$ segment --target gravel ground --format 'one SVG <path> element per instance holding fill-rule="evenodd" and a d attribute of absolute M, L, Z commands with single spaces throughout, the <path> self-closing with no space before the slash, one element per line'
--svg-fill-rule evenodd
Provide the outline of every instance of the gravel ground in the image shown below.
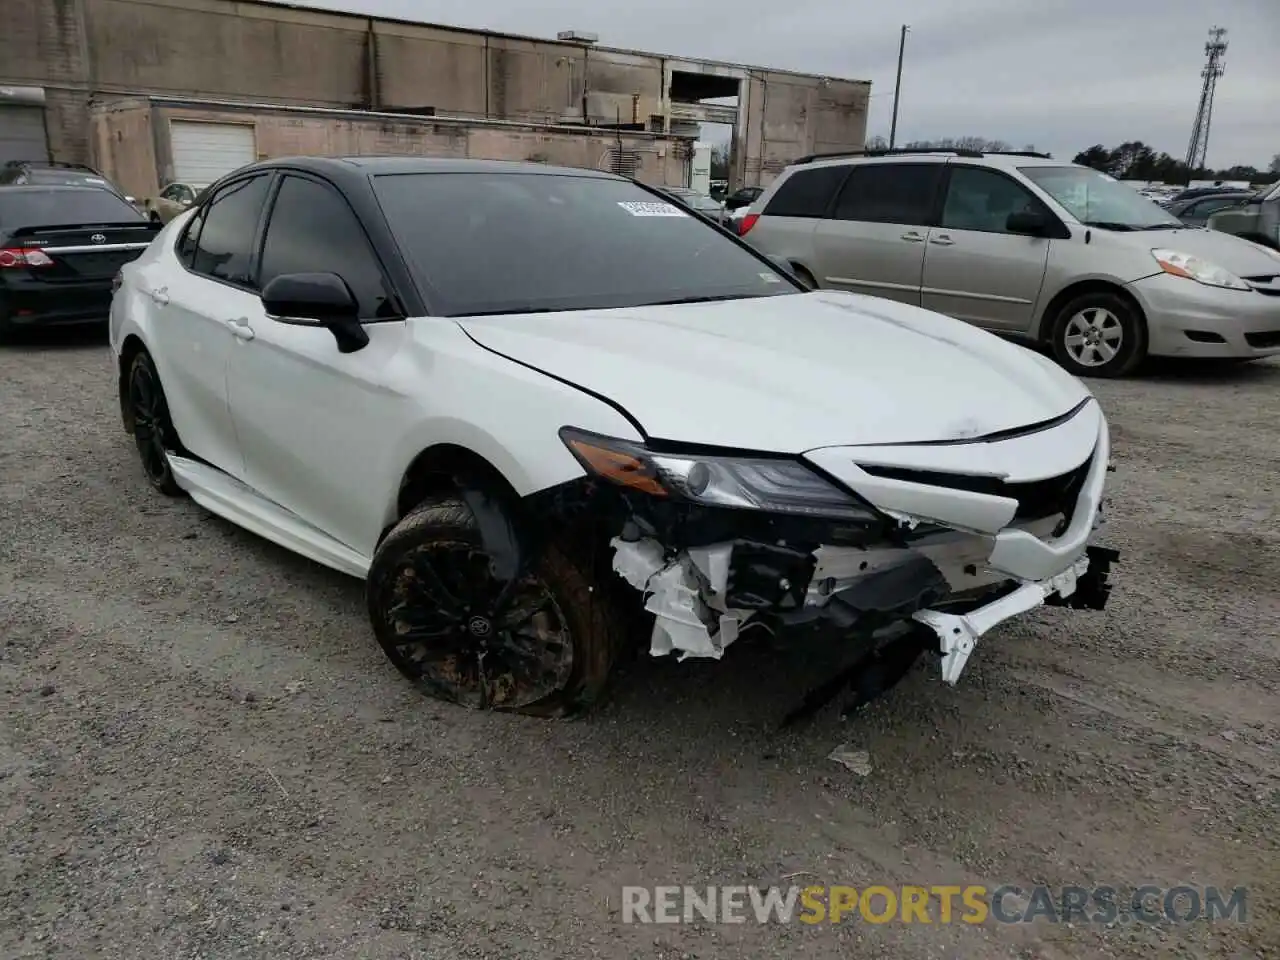
<path fill-rule="evenodd" d="M 361 585 L 258 540 L 193 505 L 153 495 L 119 426 L 106 346 L 94 338 L 0 349 L 0 813 L 0 957 L 113 958 L 695 958 L 884 956 L 897 958 L 1280 957 L 1280 592 L 1280 430 L 1280 364 L 1156 372 L 1134 382 L 1094 384 L 1113 422 L 1116 470 L 1106 541 L 1124 551 L 1111 607 L 1103 614 L 1042 610 L 986 639 L 955 690 L 922 666 L 862 715 L 842 722 L 835 707 L 785 732 L 776 723 L 830 664 L 744 641 L 723 664 L 628 661 L 606 707 L 580 722 L 547 722 L 474 714 L 413 694 L 376 649 L 363 612 Z M 619 919 L 622 884 L 793 883 L 1248 885 L 1247 923 L 946 925 L 626 925 Z M 868 752 L 872 771 L 863 777 L 826 758 L 840 742 Z"/>

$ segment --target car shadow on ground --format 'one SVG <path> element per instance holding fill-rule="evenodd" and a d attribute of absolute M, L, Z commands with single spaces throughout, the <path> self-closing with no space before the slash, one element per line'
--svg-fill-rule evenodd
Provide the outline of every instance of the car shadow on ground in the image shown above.
<path fill-rule="evenodd" d="M 1159 357 L 1147 360 L 1138 371 L 1139 377 L 1146 382 L 1175 384 L 1252 383 L 1271 381 L 1280 382 L 1280 365 L 1273 361 L 1264 360 L 1242 361 Z"/>

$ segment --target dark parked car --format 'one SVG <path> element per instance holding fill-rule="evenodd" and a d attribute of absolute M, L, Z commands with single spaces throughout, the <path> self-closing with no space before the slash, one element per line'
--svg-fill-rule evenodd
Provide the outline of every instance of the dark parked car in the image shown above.
<path fill-rule="evenodd" d="M 131 204 L 135 203 L 134 198 L 126 195 L 123 190 L 102 173 L 87 165 L 49 161 L 10 161 L 0 168 L 0 185 L 38 185 L 53 186 L 57 185 L 94 187 L 107 190 Z"/>
<path fill-rule="evenodd" d="M 1166 209 L 1174 204 L 1193 199 L 1219 194 L 1239 192 L 1241 188 L 1237 186 L 1219 185 L 1188 188 L 1184 189 L 1172 197 L 1166 205 Z"/>
<path fill-rule="evenodd" d="M 1243 203 L 1255 195 L 1252 191 L 1234 191 L 1227 193 L 1216 193 L 1169 203 L 1165 208 L 1170 214 L 1178 218 L 1181 222 L 1190 226 L 1205 226 L 1210 214 Z"/>
<path fill-rule="evenodd" d="M 0 338 L 18 328 L 106 320 L 110 306 L 113 279 L 122 265 L 142 254 L 161 226 L 148 220 L 121 197 L 100 187 L 10 185 L 0 186 Z"/>

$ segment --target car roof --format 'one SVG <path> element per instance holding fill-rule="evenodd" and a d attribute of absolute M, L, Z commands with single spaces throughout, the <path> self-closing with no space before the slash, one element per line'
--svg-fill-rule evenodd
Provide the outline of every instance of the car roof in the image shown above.
<path fill-rule="evenodd" d="M 955 151 L 935 150 L 903 151 L 891 153 L 849 154 L 800 160 L 792 163 L 788 168 L 793 170 L 826 166 L 871 163 L 890 163 L 917 162 L 927 160 L 939 162 L 958 161 L 1005 169 L 1030 166 L 1054 167 L 1081 166 L 1070 161 L 1018 153 L 978 153 L 971 151 Z"/>
<path fill-rule="evenodd" d="M 9 193 L 21 192 L 34 193 L 100 193 L 105 192 L 115 196 L 119 196 L 114 191 L 106 187 L 90 186 L 67 184 L 0 184 L 0 192 Z"/>
<path fill-rule="evenodd" d="M 618 180 L 626 179 L 608 172 L 589 169 L 553 166 L 534 162 L 410 156 L 390 156 L 285 157 L 258 162 L 234 172 L 241 173 L 251 170 L 292 169 L 312 172 L 336 180 L 377 175 L 432 173 L 486 173 L 566 176 Z"/>

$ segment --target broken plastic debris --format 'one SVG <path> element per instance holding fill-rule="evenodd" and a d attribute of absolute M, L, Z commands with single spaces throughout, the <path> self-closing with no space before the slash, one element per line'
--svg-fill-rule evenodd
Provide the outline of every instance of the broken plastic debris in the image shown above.
<path fill-rule="evenodd" d="M 871 775 L 872 767 L 868 751 L 851 748 L 848 744 L 840 744 L 828 755 L 828 759 L 838 762 L 857 775 L 865 777 Z"/>

